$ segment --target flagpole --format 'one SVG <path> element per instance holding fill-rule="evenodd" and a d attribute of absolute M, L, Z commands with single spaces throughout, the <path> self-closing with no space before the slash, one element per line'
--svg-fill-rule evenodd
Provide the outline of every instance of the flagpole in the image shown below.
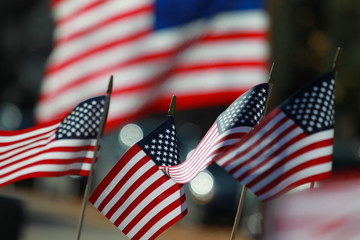
<path fill-rule="evenodd" d="M 76 240 L 80 239 L 81 232 L 83 224 L 84 217 L 86 206 L 89 196 L 94 174 L 95 166 L 98 153 L 100 145 L 100 142 L 103 135 L 104 130 L 108 112 L 110 99 L 110 95 L 112 91 L 113 81 L 113 76 L 111 76 L 109 81 L 105 102 L 104 111 L 101 120 L 98 133 L 97 134 L 96 144 L 92 160 L 92 162 L 87 182 L 85 189 L 83 200 L 81 213 L 78 226 Z"/>
<path fill-rule="evenodd" d="M 244 184 L 242 187 L 242 188 L 238 206 L 234 222 L 231 235 L 230 240 L 234 240 L 235 239 L 236 231 L 238 228 L 242 211 L 245 200 L 245 199 L 247 188 Z M 275 64 L 273 62 L 269 73 L 269 75 L 268 82 L 270 83 L 268 95 L 268 99 L 269 99 L 271 93 L 272 85 L 272 75 L 273 69 Z M 268 100 L 266 104 L 264 111 L 264 116 L 265 116 L 267 111 L 269 100 Z"/>
<path fill-rule="evenodd" d="M 176 96 L 174 95 L 173 94 L 169 108 L 168 113 L 169 116 L 174 116 L 175 112 L 176 100 Z"/>

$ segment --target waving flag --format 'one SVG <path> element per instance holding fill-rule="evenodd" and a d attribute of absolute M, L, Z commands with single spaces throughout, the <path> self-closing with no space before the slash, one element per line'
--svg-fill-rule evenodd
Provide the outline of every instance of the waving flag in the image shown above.
<path fill-rule="evenodd" d="M 0 187 L 13 182 L 28 178 L 43 177 L 53 177 L 66 175 L 70 174 L 75 175 L 88 176 L 96 144 L 96 140 L 101 120 L 104 110 L 105 100 L 105 96 L 94 97 L 81 103 L 75 108 L 61 121 L 40 125 L 36 127 L 17 131 L 0 131 Z"/>
<path fill-rule="evenodd" d="M 46 66 L 41 93 L 36 110 L 36 118 L 39 123 L 47 122 L 66 113 L 76 102 L 102 93 L 105 79 L 114 74 L 114 84 L 106 131 L 144 114 L 167 111 L 168 99 L 175 94 L 178 100 L 177 110 L 228 104 L 254 85 L 267 81 L 268 72 L 267 65 L 269 51 L 267 31 L 269 23 L 263 0 L 122 0 L 94 1 L 53 0 L 51 6 L 55 22 L 54 47 Z"/>
<path fill-rule="evenodd" d="M 267 200 L 302 184 L 319 180 L 329 176 L 332 168 L 332 162 L 334 111 L 334 72 L 330 72 L 309 84 L 284 102 L 269 114 L 248 134 L 221 156 L 217 163 L 223 167 L 239 181 L 246 186 L 262 200 Z"/>
<path fill-rule="evenodd" d="M 178 158 L 177 141 L 173 116 L 169 117 L 168 120 L 143 139 L 129 149 L 97 187 L 94 191 L 89 200 L 98 210 L 126 235 L 131 239 L 154 239 L 169 227 L 186 215 L 187 210 L 183 185 L 178 184 L 171 180 L 159 169 L 159 165 L 169 165 L 178 164 Z"/>
<path fill-rule="evenodd" d="M 179 183 L 185 183 L 190 181 L 197 176 L 197 174 L 210 164 L 217 159 L 217 155 L 229 148 L 233 145 L 246 134 L 262 119 L 267 100 L 269 88 L 269 83 L 264 83 L 256 86 L 246 92 L 237 99 L 222 113 L 218 117 L 202 140 L 188 159 L 184 162 L 182 164 L 168 167 L 163 167 L 164 171 L 175 181 Z"/>

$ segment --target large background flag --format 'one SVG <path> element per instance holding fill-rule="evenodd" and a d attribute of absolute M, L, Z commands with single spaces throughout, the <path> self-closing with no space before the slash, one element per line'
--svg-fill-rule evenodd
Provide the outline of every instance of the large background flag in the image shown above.
<path fill-rule="evenodd" d="M 94 191 L 89 200 L 98 210 L 126 235 L 131 239 L 154 239 L 165 230 L 186 215 L 187 211 L 185 194 L 183 185 L 176 183 L 170 179 L 159 169 L 159 165 L 171 165 L 179 163 L 179 157 L 177 147 L 177 141 L 173 116 L 169 116 L 165 122 L 143 139 L 129 149 L 97 187 Z"/>
<path fill-rule="evenodd" d="M 334 72 L 331 72 L 313 81 L 293 95 L 270 113 L 251 131 L 226 152 L 216 162 L 223 167 L 239 181 L 246 186 L 262 200 L 267 200 L 304 183 L 316 181 L 327 177 L 331 174 L 332 164 L 334 109 Z"/>
<path fill-rule="evenodd" d="M 269 83 L 263 83 L 252 88 L 238 98 L 222 113 L 218 117 L 189 158 L 181 164 L 167 167 L 164 167 L 164 171 L 175 181 L 179 183 L 187 183 L 197 176 L 198 173 L 217 159 L 216 157 L 219 153 L 224 151 L 233 145 L 246 134 L 262 119 L 267 101 L 269 89 Z"/>
<path fill-rule="evenodd" d="M 69 174 L 87 176 L 89 172 L 95 149 L 97 136 L 105 105 L 105 96 L 100 96 L 83 101 L 76 107 L 63 119 L 47 124 L 43 124 L 36 127 L 17 131 L 0 131 L 0 187 L 10 183 L 24 179 L 38 177 L 50 177 L 61 176 Z"/>
<path fill-rule="evenodd" d="M 54 47 L 48 60 L 43 80 L 41 93 L 36 110 L 36 118 L 39 123 L 46 122 L 64 114 L 78 101 L 101 94 L 105 89 L 103 80 L 114 74 L 114 84 L 111 103 L 106 130 L 112 129 L 143 114 L 167 111 L 168 99 L 175 94 L 178 100 L 177 110 L 229 104 L 252 86 L 267 81 L 268 75 L 267 63 L 269 54 L 268 33 L 269 19 L 262 0 L 126 0 L 90 1 L 53 0 L 51 6 L 55 22 Z"/>

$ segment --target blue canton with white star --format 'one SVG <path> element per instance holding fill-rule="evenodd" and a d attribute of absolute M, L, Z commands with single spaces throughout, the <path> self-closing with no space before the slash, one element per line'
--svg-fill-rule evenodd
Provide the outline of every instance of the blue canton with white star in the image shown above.
<path fill-rule="evenodd" d="M 168 119 L 152 132 L 143 139 L 137 143 L 148 156 L 159 166 L 170 166 L 180 164 L 179 160 L 178 145 L 175 126 L 174 119 L 172 116 L 168 116 Z"/>
<path fill-rule="evenodd" d="M 105 101 L 105 96 L 98 96 L 100 97 L 95 97 L 82 102 L 71 111 L 62 121 L 57 130 L 56 137 L 57 140 L 62 139 L 87 139 L 96 138 L 98 133 L 101 120 L 104 111 Z"/>
<path fill-rule="evenodd" d="M 243 94 L 232 103 L 224 112 L 220 114 L 216 120 L 219 133 L 220 134 L 228 130 L 236 127 L 245 126 L 254 127 L 262 119 L 264 112 L 267 100 L 269 88 L 269 83 L 264 83 L 256 86 L 252 88 Z"/>
<path fill-rule="evenodd" d="M 335 88 L 334 71 L 324 75 L 320 78 L 312 82 L 283 103 L 279 108 L 309 135 L 325 130 L 333 128 L 334 124 L 334 115 L 335 111 L 334 108 Z"/>

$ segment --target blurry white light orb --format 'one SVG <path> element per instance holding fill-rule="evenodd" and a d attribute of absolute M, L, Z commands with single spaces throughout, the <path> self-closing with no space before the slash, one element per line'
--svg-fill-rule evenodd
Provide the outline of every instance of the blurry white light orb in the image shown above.
<path fill-rule="evenodd" d="M 186 158 L 187 159 L 192 155 L 195 149 L 191 150 L 190 150 L 187 155 Z"/>
<path fill-rule="evenodd" d="M 119 134 L 119 141 L 120 141 L 126 145 L 128 146 L 132 146 L 143 138 L 143 132 L 141 128 L 141 127 L 136 124 L 131 123 L 126 125 L 121 129 L 121 130 Z"/>
<path fill-rule="evenodd" d="M 3 129 L 4 127 L 4 130 L 15 130 L 19 128 L 22 121 L 22 115 L 21 111 L 16 105 L 9 103 L 5 103 L 0 106 L 0 124 Z"/>
<path fill-rule="evenodd" d="M 212 199 L 214 192 L 214 179 L 212 175 L 209 171 L 205 170 L 204 170 L 198 174 L 190 183 L 190 189 L 192 194 L 195 198 L 197 200 L 201 202 L 202 203 L 206 203 Z"/>

